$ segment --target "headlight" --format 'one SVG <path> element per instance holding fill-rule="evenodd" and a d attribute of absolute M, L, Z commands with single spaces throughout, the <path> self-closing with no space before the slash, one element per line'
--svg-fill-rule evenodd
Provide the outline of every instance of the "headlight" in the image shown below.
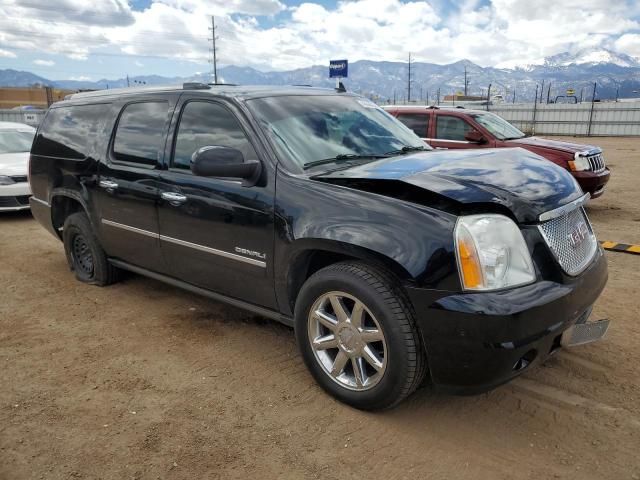
<path fill-rule="evenodd" d="M 15 183 L 12 178 L 8 176 L 4 176 L 0 175 L 0 185 L 10 185 Z"/>
<path fill-rule="evenodd" d="M 572 171 L 586 171 L 591 169 L 589 162 L 587 157 L 580 152 L 576 152 L 574 155 L 574 160 L 568 162 L 569 166 Z"/>
<path fill-rule="evenodd" d="M 461 280 L 465 290 L 491 290 L 522 285 L 535 281 L 535 273 L 530 254 L 520 230 L 512 220 L 505 216 L 497 214 L 481 214 L 460 217 L 456 225 L 455 233 L 456 253 Z"/>

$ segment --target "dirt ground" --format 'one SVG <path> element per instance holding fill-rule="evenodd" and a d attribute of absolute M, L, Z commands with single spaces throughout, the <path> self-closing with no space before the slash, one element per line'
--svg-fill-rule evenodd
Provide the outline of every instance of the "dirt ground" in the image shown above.
<path fill-rule="evenodd" d="M 444 396 L 423 388 L 394 410 L 367 414 L 338 403 L 321 391 L 300 362 L 291 329 L 146 278 L 135 276 L 106 289 L 77 283 L 66 267 L 62 246 L 26 213 L 0 216 L 0 479 L 85 478 L 119 479 L 374 478 L 467 479 L 640 479 L 640 256 L 607 252 L 611 278 L 594 311 L 597 318 L 608 317 L 613 322 L 608 335 L 602 342 L 561 352 L 522 377 L 487 394 L 469 397 Z M 603 146 L 613 173 L 607 193 L 587 207 L 600 239 L 640 245 L 640 139 L 601 138 L 590 141 Z"/>

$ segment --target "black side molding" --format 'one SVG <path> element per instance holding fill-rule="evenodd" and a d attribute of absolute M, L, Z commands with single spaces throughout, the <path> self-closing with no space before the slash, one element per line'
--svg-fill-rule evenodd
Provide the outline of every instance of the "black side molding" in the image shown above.
<path fill-rule="evenodd" d="M 113 258 L 109 258 L 109 262 L 116 267 L 157 280 L 200 295 L 240 308 L 261 316 L 275 320 L 289 327 L 293 328 L 294 324 L 293 318 L 283 315 L 278 312 L 246 302 L 201 288 L 171 277 L 160 274 Z"/>

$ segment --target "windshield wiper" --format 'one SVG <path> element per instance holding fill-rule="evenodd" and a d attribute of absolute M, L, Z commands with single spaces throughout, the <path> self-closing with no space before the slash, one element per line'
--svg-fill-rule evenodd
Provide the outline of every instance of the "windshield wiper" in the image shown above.
<path fill-rule="evenodd" d="M 333 157 L 314 161 L 307 163 L 303 166 L 303 169 L 306 170 L 315 166 L 332 163 L 336 163 L 344 161 L 355 160 L 362 160 L 377 159 L 386 158 L 386 155 L 372 154 L 363 155 L 357 154 L 340 154 Z"/>
<path fill-rule="evenodd" d="M 418 151 L 424 151 L 431 150 L 423 146 L 405 146 L 401 148 L 402 149 L 391 151 L 386 153 L 386 155 L 395 155 L 413 152 Z"/>

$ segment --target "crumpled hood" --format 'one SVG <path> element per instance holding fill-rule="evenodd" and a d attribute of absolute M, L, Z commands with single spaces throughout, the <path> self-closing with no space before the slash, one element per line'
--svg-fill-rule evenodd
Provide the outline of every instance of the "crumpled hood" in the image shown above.
<path fill-rule="evenodd" d="M 535 222 L 541 213 L 557 208 L 584 195 L 579 186 L 567 171 L 540 156 L 521 148 L 497 149 L 457 150 L 438 150 L 393 157 L 313 177 L 322 180 L 342 183 L 346 180 L 395 180 L 404 182 L 443 196 L 462 204 L 497 204 L 508 208 L 520 222 Z"/>
<path fill-rule="evenodd" d="M 580 144 L 549 139 L 532 136 L 533 137 L 526 137 L 519 139 L 508 140 L 507 143 L 511 144 L 515 147 L 521 145 L 525 145 L 551 149 L 565 152 L 573 154 L 577 152 L 592 151 L 601 151 L 601 148 L 591 145 Z"/>
<path fill-rule="evenodd" d="M 22 152 L 18 153 L 10 153 L 0 154 L 0 175 L 10 176 L 27 175 L 28 170 L 29 152 Z"/>

